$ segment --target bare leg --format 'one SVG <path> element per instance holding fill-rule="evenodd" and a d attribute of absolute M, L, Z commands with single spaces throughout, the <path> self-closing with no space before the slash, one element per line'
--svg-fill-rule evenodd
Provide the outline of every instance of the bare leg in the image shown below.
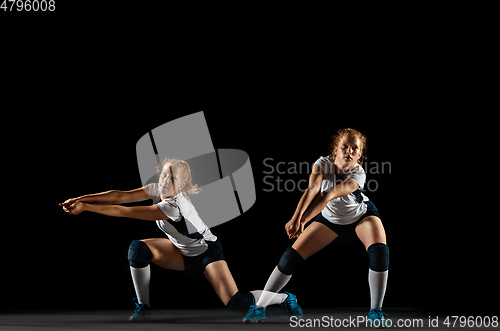
<path fill-rule="evenodd" d="M 209 264 L 205 269 L 204 274 L 213 287 L 215 291 L 225 306 L 238 290 L 237 286 L 227 265 L 226 261 L 221 260 Z"/>
<path fill-rule="evenodd" d="M 382 243 L 386 244 L 386 236 L 384 228 L 382 222 L 378 217 L 374 216 L 370 216 L 365 218 L 357 225 L 355 230 L 358 237 L 362 242 L 367 250 L 369 246 L 375 243 Z"/>
<path fill-rule="evenodd" d="M 165 238 L 153 238 L 149 239 L 140 240 L 147 244 L 153 255 L 153 257 L 150 261 L 163 268 L 173 270 L 185 270 L 184 260 L 178 248 L 174 246 L 170 240 Z"/>
<path fill-rule="evenodd" d="M 375 216 L 368 216 L 356 226 L 356 233 L 367 249 L 372 245 L 377 243 L 382 244 L 386 244 L 386 236 L 384 228 L 380 219 Z M 385 294 L 388 275 L 388 270 L 382 271 L 376 271 L 369 269 L 368 281 L 370 287 L 371 309 L 381 309 Z"/>
<path fill-rule="evenodd" d="M 317 252 L 325 247 L 333 241 L 333 240 L 339 236 L 325 225 L 318 222 L 312 222 L 299 237 L 292 246 L 301 256 L 305 260 Z"/>
<path fill-rule="evenodd" d="M 316 222 L 314 222 L 308 226 L 295 242 L 292 247 L 304 260 L 319 251 L 333 241 L 338 235 L 323 224 Z M 281 272 L 277 266 L 271 274 L 259 299 L 256 304 L 257 307 L 266 307 L 270 304 L 277 294 L 288 282 L 292 275 Z"/>
<path fill-rule="evenodd" d="M 171 241 L 165 238 L 159 239 L 148 239 L 142 240 L 148 247 L 152 254 L 150 261 L 164 268 L 176 270 L 184 270 L 184 262 L 182 256 L 179 251 L 171 242 Z M 149 263 L 147 266 L 138 268 L 130 266 L 131 273 L 138 302 L 150 306 L 149 290 L 151 274 Z"/>

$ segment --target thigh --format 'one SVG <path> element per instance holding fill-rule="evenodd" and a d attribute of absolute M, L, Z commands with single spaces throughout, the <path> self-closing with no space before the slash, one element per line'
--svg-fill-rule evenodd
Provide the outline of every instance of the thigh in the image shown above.
<path fill-rule="evenodd" d="M 222 302 L 226 305 L 238 290 L 237 286 L 228 267 L 227 263 L 223 259 L 215 262 L 210 263 L 205 269 L 204 274 L 211 284 Z"/>
<path fill-rule="evenodd" d="M 333 231 L 323 224 L 318 222 L 312 222 L 304 231 L 295 242 L 292 246 L 301 256 L 304 260 L 311 256 L 320 250 L 325 247 L 335 239 L 338 235 Z"/>
<path fill-rule="evenodd" d="M 185 270 L 184 259 L 178 248 L 174 246 L 169 239 L 163 238 L 151 238 L 153 239 L 148 239 L 140 240 L 147 244 L 153 255 L 153 258 L 149 261 L 163 268 L 173 270 Z"/>
<path fill-rule="evenodd" d="M 379 217 L 375 216 L 368 216 L 361 221 L 356 227 L 355 230 L 358 237 L 362 242 L 367 250 L 370 245 L 376 243 L 382 243 L 386 244 L 386 236 L 384 228 L 382 223 Z"/>

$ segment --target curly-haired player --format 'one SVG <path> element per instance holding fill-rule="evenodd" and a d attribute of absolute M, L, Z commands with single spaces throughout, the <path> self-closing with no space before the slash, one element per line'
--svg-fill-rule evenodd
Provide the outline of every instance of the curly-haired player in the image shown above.
<path fill-rule="evenodd" d="M 251 307 L 242 321 L 256 323 L 266 318 L 266 307 L 287 283 L 296 269 L 309 257 L 325 247 L 339 236 L 354 232 L 364 245 L 369 256 L 369 272 L 368 279 L 371 297 L 371 308 L 367 317 L 377 326 L 384 326 L 386 314 L 381 310 L 386 288 L 389 262 L 389 250 L 386 244 L 386 234 L 376 207 L 361 191 L 365 183 L 366 175 L 360 163 L 366 148 L 366 137 L 359 131 L 348 128 L 338 131 L 333 138 L 330 155 L 321 157 L 315 162 L 309 181 L 309 185 L 299 202 L 293 217 L 285 226 L 289 239 L 298 238 L 292 246 L 286 249 L 277 266 L 270 276 L 258 301 Z M 300 310 L 297 304 L 294 309 Z"/>
<path fill-rule="evenodd" d="M 246 312 L 254 300 L 259 300 L 262 291 L 253 291 L 244 294 L 239 291 L 225 260 L 220 242 L 201 219 L 187 195 L 199 193 L 199 189 L 192 183 L 191 172 L 188 164 L 184 161 L 173 159 L 166 159 L 159 167 L 159 181 L 131 191 L 110 191 L 69 199 L 60 204 L 66 212 L 76 216 L 84 211 L 88 211 L 105 215 L 155 221 L 160 229 L 166 234 L 167 238 L 156 238 L 133 241 L 129 247 L 128 256 L 133 281 L 137 297 L 135 301 L 136 307 L 134 314 L 130 317 L 130 321 L 147 321 L 152 320 L 149 291 L 150 279 L 150 261 L 165 269 L 203 272 L 224 304 L 233 310 Z M 292 312 L 291 306 L 295 305 L 296 301 L 294 294 L 284 293 L 271 300 L 271 304 L 280 304 L 285 307 L 286 312 Z M 153 206 L 122 206 L 118 204 L 147 200 L 153 199 Z"/>

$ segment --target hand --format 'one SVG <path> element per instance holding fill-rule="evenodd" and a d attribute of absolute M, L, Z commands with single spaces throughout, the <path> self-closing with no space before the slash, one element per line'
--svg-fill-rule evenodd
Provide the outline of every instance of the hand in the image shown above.
<path fill-rule="evenodd" d="M 60 206 L 65 207 L 74 203 L 80 199 L 78 198 L 70 198 L 72 199 L 67 199 L 65 202 L 61 203 L 59 203 Z"/>
<path fill-rule="evenodd" d="M 289 239 L 296 238 L 302 233 L 302 226 L 299 220 L 301 218 L 293 218 L 285 225 L 285 229 L 289 237 Z"/>
<path fill-rule="evenodd" d="M 304 226 L 306 226 L 302 223 L 298 221 L 299 225 L 297 231 L 293 234 L 292 235 L 290 238 L 290 239 L 297 238 L 304 232 Z"/>
<path fill-rule="evenodd" d="M 81 213 L 81 212 L 85 210 L 84 208 L 85 204 L 81 202 L 77 201 L 73 203 L 68 205 L 63 206 L 63 210 L 66 212 L 70 213 L 72 215 L 77 215 Z"/>

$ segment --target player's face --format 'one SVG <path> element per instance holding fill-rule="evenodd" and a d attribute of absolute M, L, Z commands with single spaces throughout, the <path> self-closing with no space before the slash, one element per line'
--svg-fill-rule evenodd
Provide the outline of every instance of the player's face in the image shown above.
<path fill-rule="evenodd" d="M 159 183 L 160 189 L 162 196 L 166 197 L 171 196 L 177 194 L 179 190 L 181 190 L 184 185 L 179 181 L 179 175 L 177 171 L 173 171 L 171 166 L 165 166 L 160 176 Z"/>
<path fill-rule="evenodd" d="M 336 156 L 343 165 L 342 168 L 344 169 L 354 166 L 361 156 L 361 144 L 359 138 L 353 136 L 345 135 L 341 140 L 337 150 Z"/>

